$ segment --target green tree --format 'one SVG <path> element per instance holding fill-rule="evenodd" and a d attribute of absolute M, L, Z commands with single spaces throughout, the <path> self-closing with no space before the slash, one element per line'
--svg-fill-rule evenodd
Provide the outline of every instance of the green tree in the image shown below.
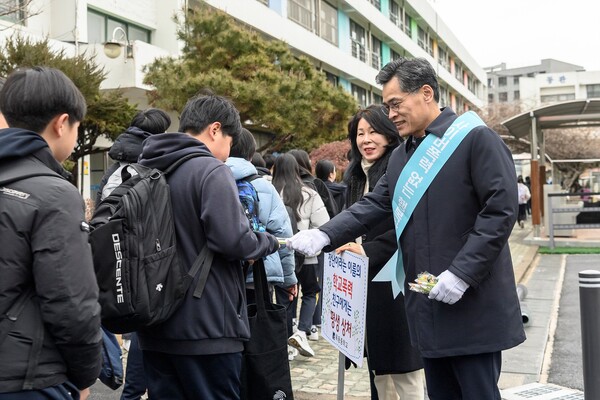
<path fill-rule="evenodd" d="M 120 91 L 100 91 L 100 84 L 105 78 L 106 74 L 95 62 L 93 57 L 89 57 L 85 54 L 72 57 L 67 56 L 63 50 L 57 51 L 50 49 L 48 40 L 35 41 L 18 36 L 7 39 L 4 46 L 0 48 L 0 76 L 6 76 L 18 67 L 46 66 L 59 69 L 65 73 L 81 91 L 87 102 L 87 113 L 78 130 L 78 138 L 76 146 L 70 157 L 69 168 L 73 174 L 73 182 L 77 182 L 77 160 L 84 156 L 102 151 L 94 147 L 99 136 L 105 136 L 112 140 L 128 126 L 135 112 L 135 106 L 128 103 Z"/>
<path fill-rule="evenodd" d="M 188 99 L 205 88 L 232 99 L 240 113 L 244 126 L 251 130 L 272 133 L 272 139 L 259 150 L 275 150 L 296 147 L 311 149 L 323 143 L 344 138 L 348 119 L 357 108 L 356 100 L 341 88 L 333 86 L 321 71 L 317 70 L 306 57 L 294 55 L 283 41 L 269 40 L 238 22 L 226 14 L 204 4 L 187 14 L 187 21 L 178 21 L 180 26 L 179 37 L 184 44 L 181 57 L 159 59 L 149 66 L 144 82 L 157 88 L 150 95 L 152 104 L 165 109 L 180 111 Z"/>

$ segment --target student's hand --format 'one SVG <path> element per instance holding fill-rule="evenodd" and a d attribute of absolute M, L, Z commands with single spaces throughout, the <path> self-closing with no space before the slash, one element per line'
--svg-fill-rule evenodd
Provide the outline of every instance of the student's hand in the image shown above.
<path fill-rule="evenodd" d="M 439 301 L 452 305 L 461 299 L 464 293 L 469 287 L 467 283 L 448 270 L 446 270 L 439 275 L 437 284 L 432 288 L 429 295 L 429 299 L 433 299 Z"/>
<path fill-rule="evenodd" d="M 289 295 L 289 300 L 290 302 L 293 301 L 294 297 L 297 297 L 298 292 L 298 288 L 297 284 L 291 286 L 286 289 L 288 291 Z"/>
<path fill-rule="evenodd" d="M 345 251 L 349 251 L 359 255 L 366 256 L 366 254 L 362 245 L 354 242 L 350 242 L 348 243 L 343 245 L 339 247 L 335 250 L 336 254 L 339 254 Z"/>
<path fill-rule="evenodd" d="M 323 247 L 331 243 L 329 237 L 323 232 L 317 229 L 302 230 L 286 240 L 286 246 L 292 250 L 297 251 L 307 256 L 312 257 L 317 255 Z"/>

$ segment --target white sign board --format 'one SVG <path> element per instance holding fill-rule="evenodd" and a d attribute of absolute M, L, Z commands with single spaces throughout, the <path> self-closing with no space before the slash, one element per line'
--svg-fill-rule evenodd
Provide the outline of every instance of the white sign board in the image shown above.
<path fill-rule="evenodd" d="M 334 252 L 325 253 L 324 272 L 322 295 L 322 303 L 323 307 L 321 328 L 322 336 L 341 352 L 362 368 L 364 353 L 365 323 L 368 277 L 368 258 L 346 251 L 338 255 Z"/>

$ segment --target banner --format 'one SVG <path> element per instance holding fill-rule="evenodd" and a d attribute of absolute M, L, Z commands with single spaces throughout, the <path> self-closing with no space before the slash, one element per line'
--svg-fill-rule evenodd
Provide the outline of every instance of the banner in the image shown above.
<path fill-rule="evenodd" d="M 354 362 L 361 368 L 364 355 L 365 324 L 368 278 L 368 258 L 346 251 L 337 256 L 335 252 L 325 253 L 323 289 L 322 290 L 322 302 L 323 306 L 321 332 L 323 337 L 341 352 Z"/>

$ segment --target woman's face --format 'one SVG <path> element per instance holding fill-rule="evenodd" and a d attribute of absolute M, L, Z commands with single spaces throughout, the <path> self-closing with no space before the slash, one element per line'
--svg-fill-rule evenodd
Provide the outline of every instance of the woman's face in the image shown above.
<path fill-rule="evenodd" d="M 386 147 L 389 143 L 388 139 L 383 135 L 373 130 L 370 124 L 363 118 L 358 123 L 356 142 L 359 151 L 362 156 L 362 158 L 369 162 L 374 162 L 383 156 L 386 150 Z"/>

